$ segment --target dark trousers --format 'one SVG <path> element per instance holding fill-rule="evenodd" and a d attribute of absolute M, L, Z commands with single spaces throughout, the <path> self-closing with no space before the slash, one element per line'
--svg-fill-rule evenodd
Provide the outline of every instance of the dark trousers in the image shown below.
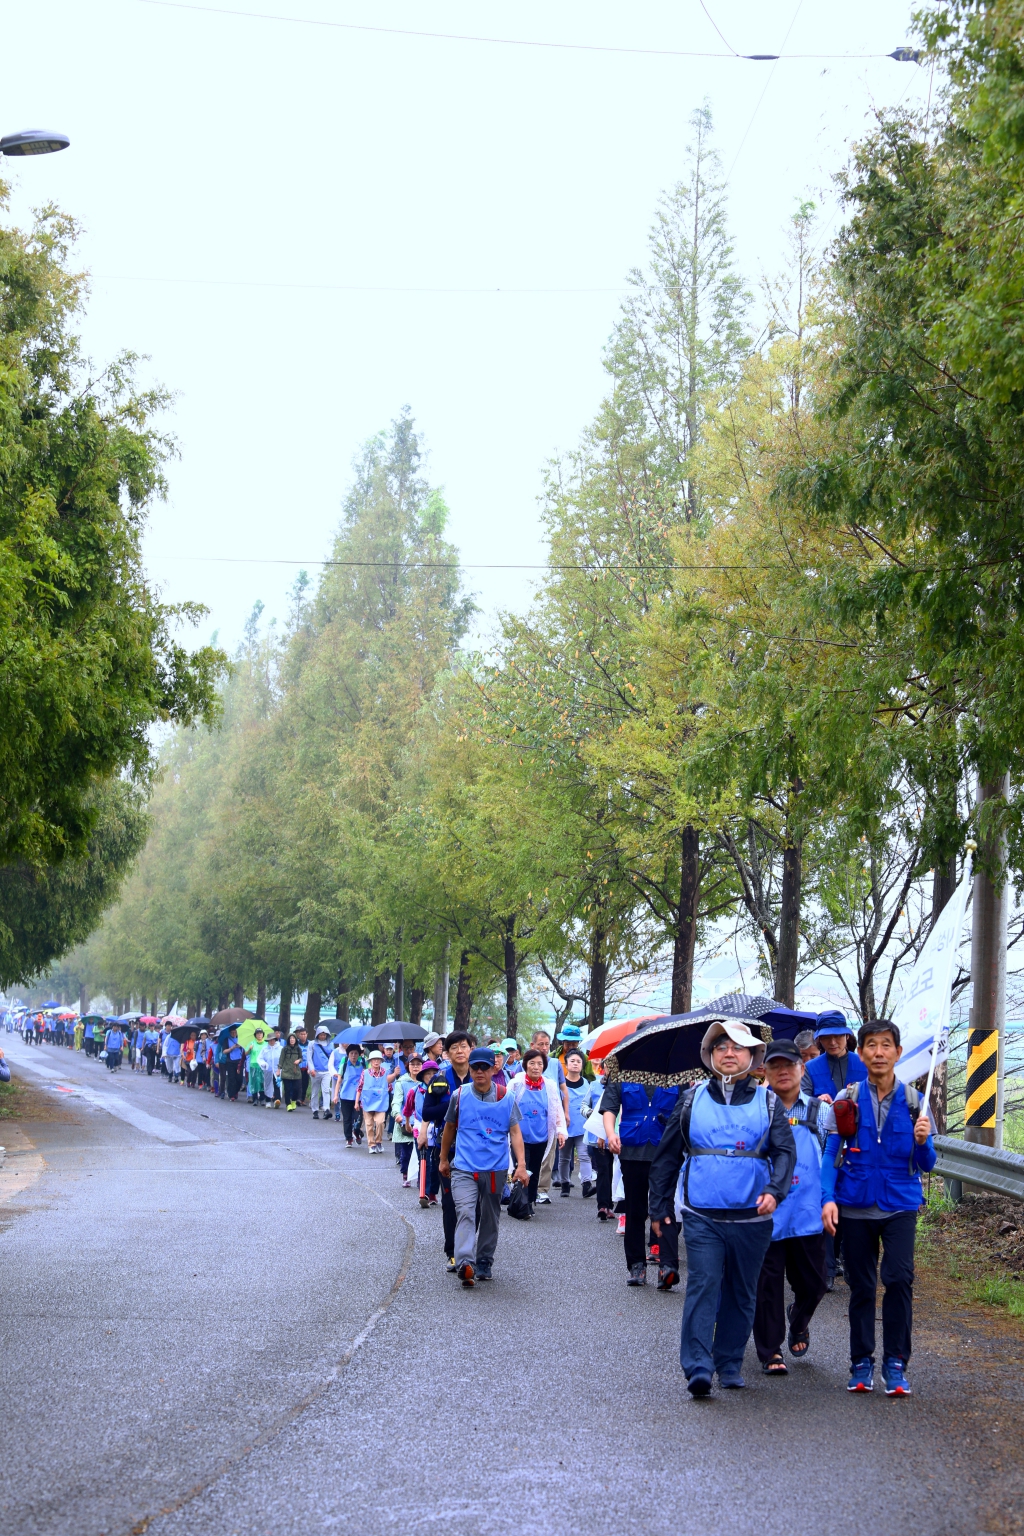
<path fill-rule="evenodd" d="M 880 1276 L 884 1291 L 882 1308 L 883 1357 L 897 1357 L 906 1364 L 911 1355 L 912 1293 L 917 1212 L 909 1211 L 895 1213 L 882 1219 L 845 1218 L 843 1230 L 844 1269 L 851 1293 L 849 1310 L 852 1363 L 875 1355 L 876 1294 L 879 1270 L 879 1250 L 881 1246 Z"/>
<path fill-rule="evenodd" d="M 414 1143 L 410 1142 L 401 1142 L 396 1144 L 396 1152 L 399 1168 L 404 1179 L 408 1177 L 408 1174 Z"/>
<path fill-rule="evenodd" d="M 610 1210 L 612 1206 L 613 1155 L 605 1148 L 598 1148 L 595 1143 L 589 1150 L 596 1180 L 596 1202 L 599 1209 Z"/>
<path fill-rule="evenodd" d="M 620 1163 L 625 1195 L 625 1212 L 626 1220 L 624 1242 L 625 1259 L 628 1269 L 637 1264 L 647 1264 L 647 1231 L 650 1161 L 621 1159 Z M 663 1224 L 659 1247 L 659 1265 L 678 1271 L 679 1263 L 678 1244 L 679 1226 L 674 1222 Z"/>
<path fill-rule="evenodd" d="M 342 1116 L 344 1133 L 347 1141 L 353 1141 L 354 1127 L 355 1099 L 343 1098 L 338 1100 Z"/>
<path fill-rule="evenodd" d="M 231 1100 L 237 1099 L 242 1081 L 242 1063 L 229 1060 L 227 1064 L 227 1097 Z"/>
<path fill-rule="evenodd" d="M 457 1222 L 457 1213 L 451 1189 L 451 1178 L 441 1175 L 441 1201 L 444 1248 L 445 1254 L 448 1259 L 454 1258 L 455 1250 L 455 1233 Z"/>
<path fill-rule="evenodd" d="M 307 1068 L 304 1067 L 300 1069 L 301 1073 L 301 1092 L 299 1099 L 299 1104 L 305 1104 L 308 1095 L 309 1081 L 309 1073 Z"/>
<path fill-rule="evenodd" d="M 546 1149 L 547 1142 L 525 1142 L 524 1147 L 526 1165 L 530 1173 L 530 1178 L 528 1188 L 528 1198 L 531 1205 L 535 1203 L 537 1198 L 539 1177 Z"/>
<path fill-rule="evenodd" d="M 440 1190 L 440 1174 L 439 1170 L 440 1144 L 426 1147 L 421 1154 L 426 1159 L 425 1194 L 431 1198 L 436 1198 Z"/>
<path fill-rule="evenodd" d="M 285 1104 L 296 1103 L 300 1102 L 301 1080 L 297 1078 L 282 1078 L 282 1084 Z"/>
<path fill-rule="evenodd" d="M 146 1072 L 148 1076 L 152 1076 L 154 1071 L 157 1057 L 155 1047 L 148 1047 L 143 1053 L 146 1064 Z"/>
<path fill-rule="evenodd" d="M 680 1360 L 688 1381 L 695 1372 L 709 1373 L 714 1370 L 727 1377 L 739 1373 L 754 1317 L 758 1279 L 773 1230 L 771 1221 L 718 1221 L 686 1211 L 683 1220 L 687 1254 L 687 1283 L 681 1329 Z"/>
<path fill-rule="evenodd" d="M 786 1335 L 785 1282 L 788 1278 L 794 1297 L 790 1326 L 795 1335 L 805 1331 L 827 1288 L 826 1251 L 826 1233 L 771 1241 L 768 1247 L 758 1280 L 753 1329 L 755 1347 L 760 1361 L 766 1362 L 780 1353 Z"/>

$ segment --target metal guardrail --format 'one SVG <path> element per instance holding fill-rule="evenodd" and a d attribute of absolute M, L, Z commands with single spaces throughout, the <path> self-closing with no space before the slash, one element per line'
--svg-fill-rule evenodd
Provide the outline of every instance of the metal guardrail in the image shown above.
<path fill-rule="evenodd" d="M 1024 1155 L 944 1136 L 936 1136 L 933 1141 L 938 1155 L 934 1171 L 943 1177 L 948 1195 L 955 1200 L 962 1198 L 963 1185 L 967 1184 L 1003 1194 L 1024 1201 Z"/>

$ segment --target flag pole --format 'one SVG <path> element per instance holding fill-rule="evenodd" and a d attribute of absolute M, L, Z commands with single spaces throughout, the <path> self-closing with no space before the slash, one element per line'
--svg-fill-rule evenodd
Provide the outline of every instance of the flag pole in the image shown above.
<path fill-rule="evenodd" d="M 930 1100 L 937 1063 L 937 1045 L 942 1026 L 940 1013 L 933 1037 L 931 1051 L 931 1061 L 928 1074 L 921 1113 L 929 1115 Z M 973 869 L 973 854 L 977 846 L 976 842 L 970 840 L 965 843 L 966 865 L 964 872 L 964 878 L 969 878 Z"/>

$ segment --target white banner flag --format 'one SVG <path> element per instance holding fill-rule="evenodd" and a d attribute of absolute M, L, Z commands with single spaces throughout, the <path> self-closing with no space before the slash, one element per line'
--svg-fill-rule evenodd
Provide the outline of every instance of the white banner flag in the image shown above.
<path fill-rule="evenodd" d="M 896 1077 L 905 1084 L 925 1076 L 931 1068 L 933 1043 L 937 1043 L 936 1064 L 948 1058 L 951 991 L 957 968 L 957 958 L 971 885 L 971 860 L 969 854 L 962 881 L 939 916 L 905 984 L 904 994 L 892 1016 L 900 1029 L 903 1053 L 896 1066 Z"/>

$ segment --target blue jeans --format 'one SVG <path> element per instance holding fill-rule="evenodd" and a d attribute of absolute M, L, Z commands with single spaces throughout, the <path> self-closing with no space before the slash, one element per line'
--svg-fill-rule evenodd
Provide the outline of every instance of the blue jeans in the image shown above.
<path fill-rule="evenodd" d="M 717 1221 L 685 1211 L 682 1217 L 687 1256 L 687 1282 L 681 1332 L 680 1363 L 688 1381 L 695 1372 L 718 1372 L 719 1377 L 740 1374 L 745 1348 L 752 1329 L 759 1275 L 772 1235 L 773 1221 Z"/>

